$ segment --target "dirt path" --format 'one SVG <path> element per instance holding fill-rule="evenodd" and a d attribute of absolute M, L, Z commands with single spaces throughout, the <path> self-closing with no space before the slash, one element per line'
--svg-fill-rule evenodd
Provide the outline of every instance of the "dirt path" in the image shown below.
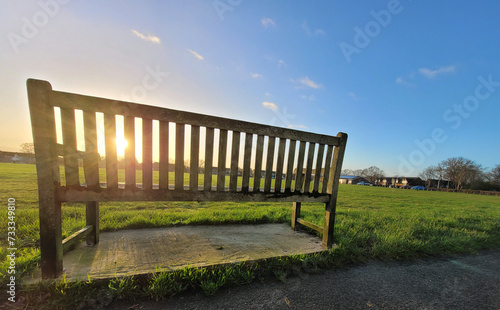
<path fill-rule="evenodd" d="M 489 250 L 477 255 L 460 256 L 410 262 L 371 262 L 365 265 L 345 270 L 328 270 L 318 274 L 299 273 L 288 277 L 286 283 L 270 280 L 265 283 L 255 283 L 240 287 L 224 289 L 211 297 L 205 297 L 202 292 L 194 294 L 184 294 L 165 301 L 121 302 L 115 302 L 108 310 L 129 309 L 247 309 L 456 309 L 500 309 L 500 250 Z"/>

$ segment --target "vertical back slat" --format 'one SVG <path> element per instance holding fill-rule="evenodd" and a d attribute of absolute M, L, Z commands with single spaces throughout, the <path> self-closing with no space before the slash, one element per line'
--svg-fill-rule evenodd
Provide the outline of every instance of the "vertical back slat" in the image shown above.
<path fill-rule="evenodd" d="M 247 193 L 249 192 L 250 166 L 251 157 L 253 142 L 253 134 L 249 133 L 245 134 L 244 156 L 243 165 L 242 186 L 242 192 Z"/>
<path fill-rule="evenodd" d="M 76 187 L 80 185 L 79 180 L 78 162 L 76 140 L 76 134 L 75 113 L 73 109 L 61 108 L 62 132 L 64 148 L 64 162 L 65 170 L 66 186 L 71 187 Z"/>
<path fill-rule="evenodd" d="M 322 193 L 327 193 L 327 191 L 329 180 L 330 173 L 329 173 L 331 165 L 334 146 L 328 145 L 327 146 L 326 158 L 325 163 L 324 176 L 323 180 Z"/>
<path fill-rule="evenodd" d="M 118 189 L 117 161 L 116 138 L 116 124 L 115 115 L 106 113 L 104 116 L 105 145 L 106 161 L 106 171 L 107 189 Z"/>
<path fill-rule="evenodd" d="M 262 169 L 263 147 L 264 140 L 264 136 L 260 135 L 258 135 L 257 140 L 256 155 L 255 166 L 253 191 L 256 192 L 260 191 L 261 175 Z"/>
<path fill-rule="evenodd" d="M 279 138 L 278 154 L 276 171 L 275 180 L 275 193 L 281 193 L 282 181 L 283 168 L 284 162 L 286 139 L 282 138 Z"/>
<path fill-rule="evenodd" d="M 302 141 L 300 141 L 298 157 L 298 161 L 297 168 L 295 186 L 295 191 L 296 191 L 300 192 L 302 188 L 303 182 L 303 166 L 305 154 L 305 150 L 306 142 Z"/>
<path fill-rule="evenodd" d="M 176 123 L 176 138 L 175 145 L 176 143 L 175 156 L 175 190 L 184 190 L 184 140 L 185 128 L 184 124 Z"/>
<path fill-rule="evenodd" d="M 142 141 L 143 145 L 142 166 L 142 176 L 143 180 L 142 181 L 144 190 L 151 190 L 152 188 L 152 140 L 153 142 L 152 133 L 152 119 L 142 119 L 143 132 L 143 136 Z"/>
<path fill-rule="evenodd" d="M 290 193 L 291 191 L 291 185 L 293 177 L 293 172 L 295 156 L 296 146 L 297 141 L 295 140 L 290 140 L 287 169 L 286 175 L 285 188 L 285 193 Z"/>
<path fill-rule="evenodd" d="M 191 146 L 190 153 L 191 151 L 190 160 L 190 190 L 198 190 L 198 176 L 199 170 L 198 172 L 199 162 L 199 142 L 200 126 L 191 125 Z"/>
<path fill-rule="evenodd" d="M 313 143 L 309 143 L 308 157 L 307 160 L 306 172 L 304 186 L 304 193 L 309 193 L 310 191 L 310 184 L 312 176 L 312 169 L 314 157 L 315 149 L 316 145 Z"/>
<path fill-rule="evenodd" d="M 135 120 L 133 116 L 125 116 L 124 123 L 124 134 L 127 145 L 125 149 L 125 185 L 126 189 L 136 189 L 136 168 L 135 145 Z"/>
<path fill-rule="evenodd" d="M 214 141 L 214 128 L 206 128 L 205 154 L 204 181 L 204 190 L 209 191 L 211 191 L 212 183 L 212 169 L 213 163 Z"/>
<path fill-rule="evenodd" d="M 159 128 L 159 151 L 160 155 L 159 164 L 159 188 L 168 190 L 169 178 L 169 123 L 165 121 L 160 121 Z"/>
<path fill-rule="evenodd" d="M 267 154 L 266 168 L 265 179 L 264 192 L 268 193 L 269 192 L 271 191 L 272 173 L 273 164 L 274 158 L 275 144 L 276 138 L 274 137 L 269 137 L 268 143 Z"/>
<path fill-rule="evenodd" d="M 316 193 L 319 191 L 319 184 L 321 177 L 321 170 L 323 159 L 324 153 L 324 149 L 325 145 L 320 143 L 317 157 L 317 161 L 315 171 L 315 176 L 314 181 L 313 192 Z"/>
<path fill-rule="evenodd" d="M 219 142 L 219 154 L 217 180 L 217 191 L 224 191 L 225 183 L 226 167 L 226 163 L 227 141 L 227 134 L 228 134 L 227 130 L 220 129 Z"/>
<path fill-rule="evenodd" d="M 229 185 L 230 191 L 236 191 L 237 189 L 238 167 L 239 153 L 240 145 L 240 132 L 233 131 L 232 144 L 231 157 L 230 178 Z"/>
<path fill-rule="evenodd" d="M 87 185 L 87 188 L 95 190 L 95 189 L 99 188 L 99 166 L 98 162 L 99 156 L 97 149 L 97 139 L 96 120 L 96 116 L 95 112 L 83 111 L 84 119 L 84 127 L 85 145 L 85 149 L 88 155 L 86 157 L 83 161 L 84 167 L 85 180 Z"/>

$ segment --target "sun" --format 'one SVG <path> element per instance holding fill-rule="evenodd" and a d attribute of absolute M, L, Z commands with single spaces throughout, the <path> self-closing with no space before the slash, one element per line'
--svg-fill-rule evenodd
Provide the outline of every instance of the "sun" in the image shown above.
<path fill-rule="evenodd" d="M 125 150 L 128 144 L 128 142 L 123 138 L 118 138 L 116 139 L 117 155 L 120 156 L 124 156 L 125 154 Z"/>

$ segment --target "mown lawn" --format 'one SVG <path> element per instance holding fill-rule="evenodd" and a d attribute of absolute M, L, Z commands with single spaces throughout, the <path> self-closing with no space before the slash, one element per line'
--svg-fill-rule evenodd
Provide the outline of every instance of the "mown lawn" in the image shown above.
<path fill-rule="evenodd" d="M 341 185 L 339 191 L 334 243 L 339 247 L 329 252 L 329 262 L 353 263 L 371 259 L 412 259 L 432 255 L 473 252 L 483 249 L 500 247 L 500 197 L 384 188 L 349 185 Z M 291 205 L 287 203 L 249 203 L 227 202 L 206 203 L 188 202 L 125 202 L 125 203 L 100 203 L 100 224 L 102 232 L 130 228 L 157 227 L 180 225 L 240 223 L 264 223 L 289 222 L 291 217 Z M 18 250 L 16 264 L 18 275 L 36 268 L 39 258 L 39 233 L 36 175 L 35 165 L 8 164 L 0 163 L 0 202 L 3 206 L 0 216 L 1 254 L 1 284 L 6 282 L 8 262 L 6 258 L 7 232 L 7 198 L 16 198 L 17 246 Z M 84 227 L 85 216 L 83 204 L 63 204 L 63 238 Z M 303 204 L 302 218 L 322 226 L 324 205 L 320 204 Z"/>

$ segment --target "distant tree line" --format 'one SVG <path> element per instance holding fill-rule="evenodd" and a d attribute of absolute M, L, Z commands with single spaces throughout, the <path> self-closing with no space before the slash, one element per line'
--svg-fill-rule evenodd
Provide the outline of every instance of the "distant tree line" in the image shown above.
<path fill-rule="evenodd" d="M 370 167 L 363 169 L 358 169 L 354 170 L 350 169 L 346 169 L 342 170 L 341 174 L 344 175 L 348 175 L 361 176 L 367 179 L 370 183 L 374 184 L 379 179 L 385 177 L 385 172 L 381 169 L 375 166 L 370 166 Z"/>
<path fill-rule="evenodd" d="M 439 183 L 443 180 L 447 180 L 451 181 L 456 189 L 489 190 L 500 190 L 500 165 L 497 165 L 489 171 L 485 168 L 471 160 L 463 157 L 453 157 L 442 161 L 436 165 L 432 165 L 424 169 L 418 176 L 425 181 L 428 187 L 432 180 L 438 180 L 438 188 L 442 185 Z"/>

